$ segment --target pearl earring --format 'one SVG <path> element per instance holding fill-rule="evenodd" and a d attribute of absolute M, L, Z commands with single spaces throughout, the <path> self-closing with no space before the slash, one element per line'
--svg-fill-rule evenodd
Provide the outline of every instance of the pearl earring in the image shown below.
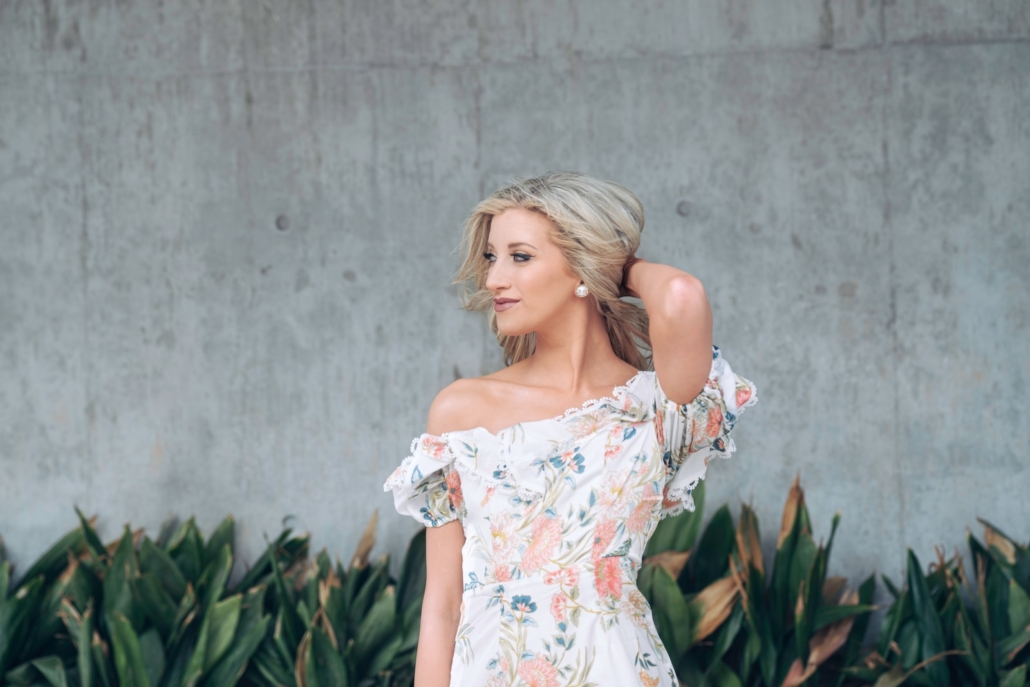
<path fill-rule="evenodd" d="M 581 297 L 579 298 L 584 298 L 589 295 L 589 291 L 586 285 L 581 283 L 576 289 L 575 292 L 576 296 Z"/>

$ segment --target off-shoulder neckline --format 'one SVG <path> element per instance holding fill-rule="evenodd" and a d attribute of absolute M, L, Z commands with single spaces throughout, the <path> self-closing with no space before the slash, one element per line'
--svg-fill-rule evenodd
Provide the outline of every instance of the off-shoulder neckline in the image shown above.
<path fill-rule="evenodd" d="M 647 370 L 639 370 L 624 383 L 613 388 L 610 396 L 604 396 L 587 400 L 581 405 L 568 408 L 565 412 L 554 417 L 523 421 L 504 427 L 494 433 L 482 426 L 477 426 L 462 430 L 454 430 L 435 435 L 426 432 L 421 436 L 428 436 L 443 439 L 451 435 L 469 434 L 478 431 L 484 432 L 494 439 L 499 439 L 507 432 L 519 427 L 531 426 L 551 422 L 561 422 L 603 403 L 616 403 L 622 395 L 626 393 L 632 385 L 645 375 L 654 373 Z"/>

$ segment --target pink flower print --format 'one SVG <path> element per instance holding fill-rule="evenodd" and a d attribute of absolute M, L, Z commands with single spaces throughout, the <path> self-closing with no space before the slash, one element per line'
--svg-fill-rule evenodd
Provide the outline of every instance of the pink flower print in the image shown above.
<path fill-rule="evenodd" d="M 499 582 L 508 582 L 511 578 L 511 574 L 510 567 L 504 563 L 496 563 L 493 568 L 493 573 L 494 581 Z"/>
<path fill-rule="evenodd" d="M 506 511 L 491 517 L 490 530 L 494 559 L 498 561 L 508 561 L 518 542 L 516 535 L 516 524 Z"/>
<path fill-rule="evenodd" d="M 629 593 L 627 600 L 622 605 L 622 611 L 630 617 L 632 623 L 636 626 L 642 628 L 646 628 L 646 617 L 649 610 L 649 606 L 643 594 L 637 589 L 633 589 Z"/>
<path fill-rule="evenodd" d="M 446 481 L 450 503 L 454 509 L 459 510 L 463 507 L 463 496 L 460 477 L 458 473 L 452 470 L 447 474 Z"/>
<path fill-rule="evenodd" d="M 565 621 L 566 617 L 566 610 L 569 597 L 561 592 L 557 594 L 553 595 L 550 607 L 550 611 L 555 620 L 556 623 L 561 623 Z"/>
<path fill-rule="evenodd" d="M 509 683 L 503 674 L 501 675 L 496 675 L 490 678 L 486 683 L 486 687 L 509 687 Z M 503 670 L 506 671 L 506 668 Z"/>
<path fill-rule="evenodd" d="M 592 559 L 596 560 L 600 558 L 611 543 L 615 536 L 617 526 L 615 520 L 609 519 L 599 520 L 595 526 L 594 533 L 594 539 L 592 547 Z"/>
<path fill-rule="evenodd" d="M 502 657 L 499 662 L 499 667 L 504 673 L 508 672 L 510 665 L 507 657 Z"/>
<path fill-rule="evenodd" d="M 527 683 L 528 687 L 558 687 L 559 683 L 556 668 L 543 658 L 533 658 L 535 659 L 520 661 L 517 672 L 520 678 Z"/>
<path fill-rule="evenodd" d="M 521 568 L 525 573 L 532 573 L 542 568 L 547 562 L 559 543 L 561 535 L 561 523 L 555 518 L 540 516 L 534 520 L 532 528 L 532 540 L 522 559 Z"/>
<path fill-rule="evenodd" d="M 629 532 L 637 534 L 644 532 L 650 519 L 653 505 L 653 500 L 645 498 L 634 508 L 626 522 L 626 528 Z"/>
<path fill-rule="evenodd" d="M 714 405 L 709 408 L 707 425 L 706 429 L 706 433 L 709 438 L 714 438 L 718 436 L 722 426 L 723 416 L 721 409 L 718 406 Z"/>
<path fill-rule="evenodd" d="M 599 558 L 595 563 L 594 573 L 595 588 L 599 597 L 603 598 L 607 596 L 617 598 L 621 596 L 622 576 L 618 557 Z"/>
<path fill-rule="evenodd" d="M 639 670 L 638 672 L 640 680 L 640 684 L 644 687 L 658 687 L 660 681 L 658 677 L 654 677 L 650 676 L 643 670 Z"/>
<path fill-rule="evenodd" d="M 600 411 L 595 411 L 578 417 L 569 423 L 569 431 L 575 438 L 580 439 L 596 433 L 603 429 L 607 417 L 607 413 Z"/>
<path fill-rule="evenodd" d="M 752 394 L 751 387 L 747 386 L 737 387 L 735 397 L 737 407 L 740 408 L 751 398 Z"/>
<path fill-rule="evenodd" d="M 447 444 L 446 440 L 441 438 L 427 435 L 422 442 L 422 447 L 424 452 L 431 457 L 437 460 L 445 460 L 444 454 L 447 449 Z"/>
<path fill-rule="evenodd" d="M 565 567 L 554 571 L 550 571 L 545 574 L 544 579 L 545 584 L 557 584 L 569 587 L 574 587 L 578 585 L 579 581 L 579 575 L 578 568 L 574 567 Z"/>
<path fill-rule="evenodd" d="M 630 496 L 627 486 L 629 475 L 628 470 L 619 472 L 606 474 L 600 489 L 598 500 L 601 509 L 609 513 L 618 514 L 624 511 Z"/>

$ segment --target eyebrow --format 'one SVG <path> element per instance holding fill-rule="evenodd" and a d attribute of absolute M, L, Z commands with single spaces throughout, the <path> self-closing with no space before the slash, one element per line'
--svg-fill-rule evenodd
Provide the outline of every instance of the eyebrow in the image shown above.
<path fill-rule="evenodd" d="M 509 243 L 507 247 L 510 249 L 519 246 L 524 246 L 528 247 L 532 249 L 536 249 L 536 247 L 531 244 L 524 242 L 512 242 L 514 243 Z M 492 243 L 488 242 L 487 247 L 492 249 Z"/>

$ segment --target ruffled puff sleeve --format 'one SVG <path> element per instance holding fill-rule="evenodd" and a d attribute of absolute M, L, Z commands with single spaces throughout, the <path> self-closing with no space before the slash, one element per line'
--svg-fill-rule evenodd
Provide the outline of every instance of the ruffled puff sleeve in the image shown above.
<path fill-rule="evenodd" d="M 464 504 L 459 474 L 454 467 L 454 455 L 445 437 L 423 434 L 412 441 L 411 452 L 384 483 L 384 491 L 392 491 L 396 510 L 403 515 L 409 515 L 425 526 L 436 527 L 461 517 L 464 513 Z"/>
<path fill-rule="evenodd" d="M 678 514 L 684 510 L 694 511 L 694 503 L 691 492 L 705 476 L 708 462 L 712 457 L 727 458 L 736 450 L 730 434 L 743 409 L 757 403 L 756 388 L 752 382 L 734 373 L 722 356 L 718 347 L 713 345 L 713 358 L 708 380 L 700 394 L 688 403 L 680 404 L 668 399 L 655 375 L 656 420 L 658 424 L 658 437 L 663 446 L 667 477 L 661 513 L 662 518 Z"/>

